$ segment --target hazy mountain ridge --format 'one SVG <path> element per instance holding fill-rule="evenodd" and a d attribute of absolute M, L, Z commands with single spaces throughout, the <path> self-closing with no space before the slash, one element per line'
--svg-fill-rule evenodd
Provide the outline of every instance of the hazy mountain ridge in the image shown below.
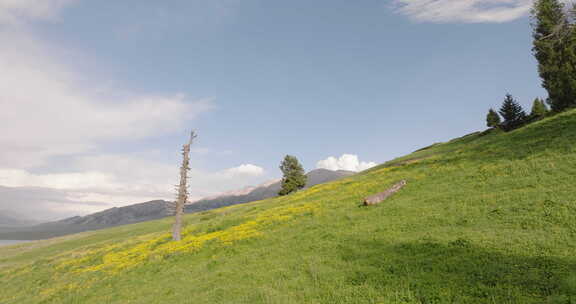
<path fill-rule="evenodd" d="M 281 188 L 281 180 L 280 179 L 263 184 L 254 188 L 246 194 L 234 195 L 226 195 L 226 194 L 208 199 L 200 200 L 187 205 L 185 211 L 189 213 L 202 211 L 217 208 L 259 200 L 276 197 Z M 335 171 L 324 169 L 316 169 L 306 173 L 307 179 L 306 188 L 355 174 L 355 172 L 342 170 Z"/>
<path fill-rule="evenodd" d="M 4 227 L 0 224 L 0 239 L 42 239 L 75 233 L 152 220 L 159 219 L 167 216 L 166 201 L 162 200 L 156 200 L 120 207 L 115 207 L 84 216 L 76 216 L 57 221 L 31 226 L 33 223 L 16 226 Z M 192 213 L 238 204 L 245 203 L 275 197 L 281 187 L 281 180 L 273 180 L 255 187 L 248 187 L 223 193 L 222 195 L 196 201 L 186 206 L 185 213 Z M 310 187 L 319 184 L 331 181 L 354 174 L 355 172 L 342 170 L 334 171 L 323 169 L 317 169 L 307 173 L 308 179 L 306 187 Z"/>
<path fill-rule="evenodd" d="M 28 226 L 33 225 L 38 223 L 38 221 L 26 218 L 25 216 L 10 211 L 4 210 L 0 210 L 0 228 L 5 227 L 15 227 Z"/>
<path fill-rule="evenodd" d="M 121 207 L 115 207 L 102 211 L 84 216 L 78 216 L 69 218 L 55 222 L 60 224 L 83 225 L 111 225 L 109 226 L 133 223 L 160 218 L 165 216 L 165 201 L 161 200 L 156 200 L 152 201 Z"/>

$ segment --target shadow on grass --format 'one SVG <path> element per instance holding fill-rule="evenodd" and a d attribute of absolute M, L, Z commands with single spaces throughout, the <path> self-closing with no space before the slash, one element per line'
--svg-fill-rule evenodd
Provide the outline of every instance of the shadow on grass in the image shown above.
<path fill-rule="evenodd" d="M 348 284 L 359 285 L 369 285 L 384 292 L 398 288 L 408 288 L 412 299 L 409 303 L 413 303 L 415 298 L 417 303 L 559 303 L 567 304 L 576 302 L 576 259 L 565 260 L 546 256 L 533 256 L 509 255 L 491 251 L 472 245 L 468 240 L 458 239 L 447 244 L 429 242 L 406 243 L 394 246 L 376 242 L 359 242 L 343 250 L 342 259 L 358 265 L 354 272 L 349 273 L 347 277 Z"/>

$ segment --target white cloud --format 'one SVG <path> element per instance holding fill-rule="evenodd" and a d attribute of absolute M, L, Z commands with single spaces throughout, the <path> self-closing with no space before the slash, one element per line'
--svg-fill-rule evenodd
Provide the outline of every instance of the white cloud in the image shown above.
<path fill-rule="evenodd" d="M 55 220 L 79 214 L 91 213 L 109 207 L 106 203 L 95 201 L 76 201 L 65 191 L 46 188 L 30 187 L 8 187 L 0 186 L 0 210 L 7 210 L 21 214 L 27 217 L 44 221 Z"/>
<path fill-rule="evenodd" d="M 532 0 L 394 0 L 395 5 L 397 10 L 417 21 L 425 22 L 448 23 L 456 22 L 471 23 L 500 23 L 515 20 L 528 14 L 532 5 Z"/>
<path fill-rule="evenodd" d="M 373 167 L 377 165 L 375 162 L 366 162 L 360 161 L 357 155 L 348 154 L 344 154 L 338 158 L 332 156 L 327 158 L 323 160 L 318 161 L 316 167 L 335 171 L 338 170 L 344 170 L 357 172 L 365 170 Z"/>
<path fill-rule="evenodd" d="M 133 93 L 124 88 L 102 86 L 103 80 L 90 78 L 90 71 L 77 71 L 65 55 L 68 51 L 46 43 L 32 33 L 29 21 L 54 19 L 65 5 L 74 2 L 66 0 L 0 0 L 0 95 L 0 174 L 0 185 L 5 191 L 0 191 L 0 205 L 12 209 L 28 211 L 47 217 L 81 214 L 154 199 L 173 199 L 175 195 L 174 186 L 177 182 L 179 165 L 152 159 L 163 159 L 142 147 L 139 153 L 105 154 L 107 144 L 118 142 L 134 142 L 140 139 L 169 134 L 189 128 L 190 121 L 200 114 L 212 109 L 214 105 L 211 99 L 191 99 L 182 94 Z M 245 164 L 240 166 L 213 172 L 193 168 L 190 173 L 190 199 L 193 200 L 258 181 L 264 170 L 256 165 Z M 178 146 L 174 148 L 174 156 L 179 156 Z M 199 154 L 206 153 L 206 149 L 194 151 Z"/>
<path fill-rule="evenodd" d="M 175 196 L 175 186 L 178 181 L 179 164 L 168 164 L 150 160 L 134 155 L 97 155 L 93 156 L 75 156 L 71 162 L 71 172 L 53 173 L 34 173 L 21 169 L 0 169 L 0 190 L 3 187 L 12 191 L 0 191 L 0 205 L 1 209 L 7 209 L 29 213 L 36 216 L 52 218 L 91 213 L 116 206 L 116 207 L 158 199 L 172 200 Z M 244 164 L 239 166 L 212 172 L 196 169 L 190 171 L 189 187 L 190 193 L 189 201 L 193 201 L 229 190 L 261 182 L 265 172 L 261 167 L 250 164 Z M 24 195 L 29 189 L 33 189 L 30 195 Z M 16 205 L 14 199 L 20 199 Z"/>
<path fill-rule="evenodd" d="M 244 176 L 253 176 L 255 177 L 260 176 L 264 174 L 264 169 L 258 166 L 250 164 L 243 164 L 239 166 L 222 171 L 224 175 L 229 177 Z"/>
<path fill-rule="evenodd" d="M 90 79 L 85 72 L 76 71 L 60 54 L 66 52 L 37 39 L 26 27 L 14 26 L 0 27 L 0 101 L 0 115 L 0 137 L 0 167 L 9 166 L 23 168 L 32 168 L 46 163 L 50 157 L 84 153 L 92 150 L 104 141 L 117 140 L 132 140 L 169 133 L 186 128 L 189 121 L 198 115 L 215 107 L 211 99 L 188 99 L 185 94 L 134 94 L 124 89 L 104 87 L 99 79 Z M 39 0 L 0 0 L 0 23 L 8 19 L 29 17 L 41 18 L 55 15 L 60 7 L 72 1 Z"/>
<path fill-rule="evenodd" d="M 76 173 L 41 174 L 39 176 L 20 169 L 0 169 L 0 185 L 11 187 L 43 187 L 61 190 L 72 189 L 86 189 L 98 187 L 99 188 L 105 187 L 110 188 L 114 188 L 113 176 L 101 172 L 91 171 Z"/>
<path fill-rule="evenodd" d="M 11 148 L 0 151 L 0 166 L 8 164 L 29 167 L 44 163 L 51 156 L 75 154 L 88 151 L 98 143 L 105 140 L 126 139 L 132 140 L 171 132 L 185 128 L 185 123 L 200 113 L 210 110 L 213 106 L 211 100 L 202 100 L 190 101 L 182 93 L 170 96 L 148 95 L 130 95 L 110 89 L 97 88 L 80 85 L 73 72 L 66 66 L 52 60 L 41 47 L 30 41 L 19 39 L 8 33 L 0 32 L 0 39 L 7 43 L 0 46 L 0 92 L 0 105 L 4 110 L 0 112 L 0 129 L 5 130 L 0 135 L 0 145 Z"/>

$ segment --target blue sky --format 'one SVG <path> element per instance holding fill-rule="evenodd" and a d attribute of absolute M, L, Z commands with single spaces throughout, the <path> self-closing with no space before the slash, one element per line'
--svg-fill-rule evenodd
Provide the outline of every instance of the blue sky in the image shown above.
<path fill-rule="evenodd" d="M 444 141 L 484 128 L 487 109 L 498 106 L 508 91 L 528 108 L 534 98 L 547 96 L 540 86 L 531 49 L 529 18 L 530 1 L 459 0 L 277 1 L 249 0 L 142 1 L 26 0 L 19 2 L 0 0 L 0 38 L 7 43 L 0 47 L 0 63 L 12 76 L 6 78 L 0 100 L 5 109 L 0 140 L 7 151 L 0 152 L 0 185 L 10 190 L 11 196 L 0 190 L 0 209 L 14 209 L 12 200 L 24 198 L 13 193 L 37 193 L 25 206 L 45 209 L 54 217 L 90 212 L 154 198 L 170 198 L 180 157 L 178 150 L 192 127 L 199 135 L 192 158 L 192 198 L 197 198 L 279 177 L 278 164 L 285 154 L 295 154 L 309 171 L 328 158 L 333 167 L 353 168 L 357 162 L 380 163 L 435 142 Z M 347 153 L 357 157 L 342 158 L 339 166 L 334 160 Z"/>

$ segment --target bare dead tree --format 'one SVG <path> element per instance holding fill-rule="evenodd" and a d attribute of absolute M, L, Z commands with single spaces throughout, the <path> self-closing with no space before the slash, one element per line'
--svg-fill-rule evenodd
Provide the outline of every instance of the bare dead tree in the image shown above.
<path fill-rule="evenodd" d="M 182 165 L 180 168 L 180 182 L 178 186 L 178 190 L 177 199 L 173 207 L 175 219 L 173 226 L 172 236 L 174 241 L 178 241 L 181 240 L 182 219 L 184 212 L 184 207 L 187 202 L 188 194 L 188 188 L 187 184 L 189 167 L 189 161 L 190 147 L 197 136 L 193 130 L 188 143 L 183 146 L 182 152 L 183 158 Z"/>

